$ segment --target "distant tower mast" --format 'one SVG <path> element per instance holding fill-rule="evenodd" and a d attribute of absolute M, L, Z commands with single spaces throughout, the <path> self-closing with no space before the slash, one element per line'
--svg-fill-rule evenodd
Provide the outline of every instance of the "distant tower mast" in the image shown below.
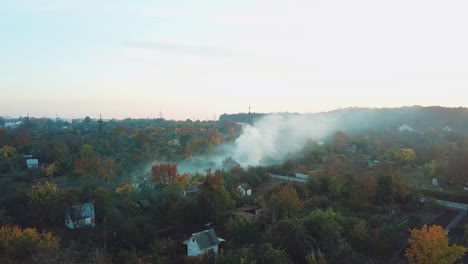
<path fill-rule="evenodd" d="M 251 125 L 253 125 L 252 120 L 250 107 L 249 105 L 248 119 L 248 123 Z"/>
<path fill-rule="evenodd" d="M 100 119 L 98 121 L 98 145 L 102 144 L 101 143 L 103 128 L 103 123 L 102 116 L 100 113 Z"/>

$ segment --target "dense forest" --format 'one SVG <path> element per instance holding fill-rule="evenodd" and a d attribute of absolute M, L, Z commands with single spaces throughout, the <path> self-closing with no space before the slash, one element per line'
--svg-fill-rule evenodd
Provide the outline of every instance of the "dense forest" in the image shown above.
<path fill-rule="evenodd" d="M 351 108 L 315 114 L 280 113 L 275 115 L 263 113 L 222 114 L 218 121 L 143 119 L 106 120 L 100 119 L 0 118 L 0 263 L 446 263 L 467 260 L 465 254 L 468 243 L 468 218 L 465 210 L 451 209 L 447 202 L 468 203 L 468 108 L 414 107 L 387 109 Z M 431 262 L 420 260 L 429 255 L 433 256 Z M 423 242 L 423 236 L 431 236 L 430 242 Z M 256 152 L 255 162 L 249 157 Z M 241 147 L 244 152 L 236 154 Z"/>

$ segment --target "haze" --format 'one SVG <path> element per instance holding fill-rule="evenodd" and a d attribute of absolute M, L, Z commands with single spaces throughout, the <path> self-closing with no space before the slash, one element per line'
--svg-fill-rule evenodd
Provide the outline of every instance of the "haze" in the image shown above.
<path fill-rule="evenodd" d="M 163 117 L 167 119 L 210 119 L 223 113 L 246 112 L 250 105 L 257 112 L 316 112 L 351 106 L 374 107 L 394 107 L 408 105 L 466 106 L 468 78 L 468 38 L 465 33 L 468 22 L 466 1 L 362 1 L 315 1 L 239 0 L 230 2 L 209 0 L 185 1 L 29 0 L 4 0 L 0 9 L 0 91 L 0 114 L 9 116 L 66 117 L 98 117 L 101 113 L 105 118 L 144 117 Z"/>

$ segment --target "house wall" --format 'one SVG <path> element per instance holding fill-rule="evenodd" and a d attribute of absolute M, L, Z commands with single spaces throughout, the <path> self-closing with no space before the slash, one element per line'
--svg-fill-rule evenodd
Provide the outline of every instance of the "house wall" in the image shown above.
<path fill-rule="evenodd" d="M 201 250 L 195 242 L 194 241 L 193 243 L 191 238 L 187 244 L 187 255 L 190 256 L 200 256 L 204 254 L 208 254 L 210 250 L 214 250 L 212 251 L 216 254 L 218 254 L 218 249 L 219 249 L 218 245 L 202 250 Z"/>
<path fill-rule="evenodd" d="M 241 196 L 246 196 L 246 194 L 245 190 L 241 187 L 240 186 L 236 189 L 240 192 Z"/>
<path fill-rule="evenodd" d="M 247 189 L 247 195 L 250 196 L 252 195 L 252 192 L 250 188 L 248 191 Z"/>
<path fill-rule="evenodd" d="M 211 251 L 209 250 L 213 250 L 213 251 L 216 256 L 218 253 L 218 245 L 211 247 L 204 250 L 203 253 L 203 254 L 207 254 Z"/>
<path fill-rule="evenodd" d="M 203 254 L 203 253 L 196 243 L 193 239 L 193 237 L 192 237 L 187 244 L 187 255 L 190 256 L 199 256 Z"/>

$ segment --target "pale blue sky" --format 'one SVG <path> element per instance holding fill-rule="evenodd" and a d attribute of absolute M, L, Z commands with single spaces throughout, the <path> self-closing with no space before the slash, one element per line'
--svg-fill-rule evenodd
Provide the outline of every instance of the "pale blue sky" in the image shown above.
<path fill-rule="evenodd" d="M 467 106 L 468 70 L 468 37 L 466 33 L 468 6 L 467 1 L 399 0 L 390 1 L 358 0 L 323 1 L 311 0 L 239 0 L 233 1 L 211 0 L 133 0 L 0 0 L 0 115 L 30 116 L 97 117 L 101 112 L 105 118 L 142 117 L 158 116 L 161 111 L 165 118 L 180 119 L 192 118 L 211 119 L 215 114 L 245 112 L 250 105 L 255 112 L 314 112 L 352 106 L 390 107 L 408 105 Z"/>

